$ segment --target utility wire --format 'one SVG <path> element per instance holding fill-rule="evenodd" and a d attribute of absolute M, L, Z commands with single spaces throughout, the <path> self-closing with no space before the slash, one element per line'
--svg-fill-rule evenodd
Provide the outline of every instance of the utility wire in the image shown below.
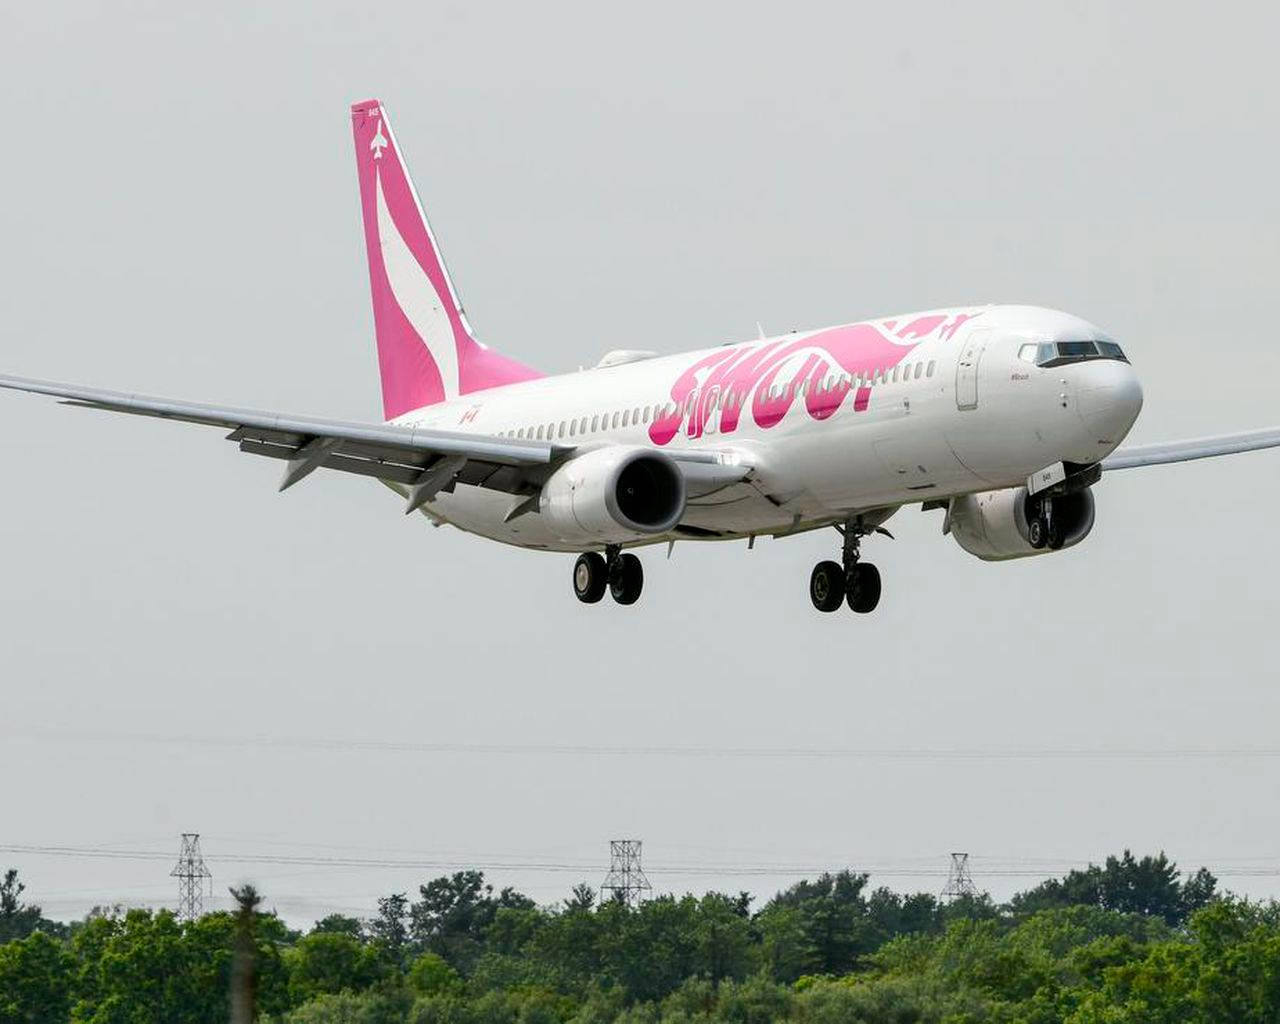
<path fill-rule="evenodd" d="M 515 861 L 479 857 L 460 860 L 359 857 L 211 852 L 207 860 L 220 864 L 299 865 L 320 867 L 401 869 L 431 871 L 452 871 L 472 869 L 569 874 L 588 876 L 600 872 L 598 862 L 577 862 L 530 859 Z M 781 875 L 816 875 L 833 870 L 831 865 L 797 864 L 750 864 L 660 863 L 645 868 L 647 874 L 671 877 L 773 877 Z M 0 852 L 23 855 L 133 861 L 170 861 L 170 852 L 147 850 L 123 850 L 86 846 L 24 844 L 0 844 Z M 923 867 L 917 863 L 853 863 L 849 865 L 856 871 L 882 876 L 936 878 L 942 873 L 940 869 Z M 1045 878 L 1048 864 L 1039 868 L 990 866 L 975 868 L 972 875 L 991 878 Z M 1280 858 L 1274 864 L 1230 867 L 1214 873 L 1222 877 L 1280 877 Z M 1060 871 L 1084 866 L 1084 862 L 1057 862 Z"/>
<path fill-rule="evenodd" d="M 142 743 L 167 745 L 306 750 L 329 752 L 369 752 L 483 756 L 643 757 L 754 759 L 864 759 L 942 761 L 1079 760 L 1217 760 L 1280 758 L 1280 747 L 1246 746 L 1188 747 L 955 747 L 656 745 L 594 745 L 539 743 L 477 743 L 390 741 L 305 737 L 218 737 L 3 729 L 0 734 L 22 738 L 120 744 Z"/>

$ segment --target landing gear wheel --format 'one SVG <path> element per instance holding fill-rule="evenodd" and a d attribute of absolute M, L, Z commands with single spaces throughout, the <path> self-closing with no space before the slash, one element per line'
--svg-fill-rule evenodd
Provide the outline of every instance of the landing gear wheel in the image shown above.
<path fill-rule="evenodd" d="M 643 587 L 643 572 L 641 562 L 634 554 L 624 553 L 619 555 L 610 574 L 609 587 L 614 601 L 621 605 L 629 605 L 637 602 Z"/>
<path fill-rule="evenodd" d="M 869 613 L 877 607 L 881 594 L 881 578 L 877 567 L 871 563 L 859 562 L 851 567 L 847 575 L 846 588 L 846 598 L 851 611 L 862 614 Z"/>
<path fill-rule="evenodd" d="M 604 558 L 599 553 L 589 552 L 579 556 L 575 564 L 573 576 L 574 591 L 578 599 L 585 603 L 595 603 L 601 600 L 609 583 L 607 566 Z"/>
<path fill-rule="evenodd" d="M 1050 521 L 1045 536 L 1047 546 L 1052 550 L 1058 550 L 1062 548 L 1063 544 L 1063 540 L 1061 528 L 1056 519 Z"/>
<path fill-rule="evenodd" d="M 1048 539 L 1048 528 L 1043 518 L 1037 517 L 1028 522 L 1028 540 L 1032 547 L 1036 549 L 1040 549 L 1044 548 Z"/>
<path fill-rule="evenodd" d="M 823 612 L 833 612 L 839 608 L 844 598 L 845 590 L 845 573 L 839 563 L 830 560 L 820 562 L 815 566 L 811 574 L 809 593 L 814 607 Z"/>

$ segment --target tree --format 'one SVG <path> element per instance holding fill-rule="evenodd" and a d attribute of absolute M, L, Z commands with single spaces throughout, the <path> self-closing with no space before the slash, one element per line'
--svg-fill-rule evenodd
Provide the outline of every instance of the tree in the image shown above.
<path fill-rule="evenodd" d="M 168 909 L 152 914 L 149 910 L 129 910 L 122 919 L 103 918 L 76 935 L 79 952 L 88 954 L 78 988 L 80 999 L 73 1013 L 74 1018 L 98 1024 L 126 1024 L 141 1020 L 210 1022 L 227 1020 L 227 976 L 220 971 L 222 984 L 211 996 L 207 977 L 193 962 L 182 926 Z M 229 969 L 229 949 L 224 965 Z"/>
<path fill-rule="evenodd" d="M 1217 898 L 1217 880 L 1206 868 L 1201 867 L 1193 874 L 1186 878 L 1181 887 L 1181 907 L 1183 918 L 1187 919 L 1195 912 L 1207 906 Z"/>
<path fill-rule="evenodd" d="M 37 930 L 23 939 L 0 945 L 0 1024 L 64 1024 L 70 1011 L 74 961 L 61 942 Z"/>
<path fill-rule="evenodd" d="M 287 955 L 289 974 L 288 989 L 293 1003 L 303 1002 L 320 995 L 362 990 L 381 975 L 378 952 L 349 935 L 333 932 L 312 932 L 297 942 Z"/>
<path fill-rule="evenodd" d="M 940 903 L 936 897 L 929 893 L 899 894 L 885 887 L 881 887 L 872 892 L 867 902 L 867 913 L 873 928 L 877 946 L 900 934 L 932 933 L 940 930 L 942 920 Z"/>
<path fill-rule="evenodd" d="M 20 898 L 26 887 L 18 880 L 18 873 L 16 869 L 8 869 L 0 882 L 0 943 L 26 938 L 41 922 L 42 914 L 40 906 L 22 904 Z"/>
<path fill-rule="evenodd" d="M 316 922 L 311 933 L 334 933 L 347 935 L 358 940 L 364 938 L 364 927 L 361 921 L 356 918 L 334 913 L 327 916 Z"/>
<path fill-rule="evenodd" d="M 412 904 L 409 910 L 411 935 L 420 948 L 438 953 L 465 973 L 479 954 L 484 935 L 500 908 L 527 909 L 534 907 L 533 901 L 510 888 L 504 888 L 495 899 L 492 886 L 485 883 L 483 872 L 470 870 L 438 878 L 419 888 L 420 900 Z"/>
<path fill-rule="evenodd" d="M 593 888 L 583 882 L 574 886 L 570 898 L 565 901 L 565 908 L 567 912 L 591 910 L 595 905 L 597 894 Z"/>
<path fill-rule="evenodd" d="M 408 938 L 407 920 L 409 913 L 409 903 L 406 893 L 396 893 L 378 900 L 378 915 L 370 924 L 370 932 L 387 959 L 398 967 L 402 965 Z"/>
<path fill-rule="evenodd" d="M 230 891 L 237 904 L 235 948 L 230 981 L 231 1024 L 251 1024 L 257 1018 L 256 985 L 256 952 L 255 929 L 257 908 L 261 902 L 261 898 L 254 886 L 247 884 L 238 889 L 232 887 Z"/>
<path fill-rule="evenodd" d="M 717 893 L 708 893 L 698 902 L 694 931 L 697 960 L 697 973 L 706 976 L 716 989 L 724 979 L 741 980 L 749 974 L 753 965 L 751 925 L 740 899 Z"/>
<path fill-rule="evenodd" d="M 872 951 L 876 946 L 876 928 L 868 913 L 868 904 L 863 895 L 869 876 L 843 870 L 835 874 L 824 873 L 815 881 L 804 880 L 775 896 L 757 917 L 778 980 L 793 981 L 804 974 L 840 974 L 851 970 L 859 956 Z"/>
<path fill-rule="evenodd" d="M 456 970 L 437 954 L 427 952 L 418 956 L 410 967 L 407 977 L 410 987 L 420 995 L 431 997 L 458 994 L 462 988 L 462 980 Z"/>
<path fill-rule="evenodd" d="M 1203 867 L 1181 884 L 1177 865 L 1162 853 L 1137 859 L 1126 849 L 1120 857 L 1108 856 L 1103 866 L 1090 864 L 1085 870 L 1073 870 L 1060 879 L 1051 879 L 1028 891 L 1017 895 L 1010 901 L 1009 908 L 1019 916 L 1045 909 L 1075 905 L 1090 905 L 1126 913 L 1138 913 L 1159 916 L 1172 925 L 1183 924 L 1191 912 L 1213 900 L 1216 890 L 1216 879 Z"/>

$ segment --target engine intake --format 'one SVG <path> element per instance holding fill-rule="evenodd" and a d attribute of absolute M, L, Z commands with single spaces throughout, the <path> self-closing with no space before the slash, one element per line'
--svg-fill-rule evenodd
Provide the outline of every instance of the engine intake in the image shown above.
<path fill-rule="evenodd" d="M 589 451 L 568 461 L 553 473 L 542 488 L 538 510 L 563 541 L 579 543 L 618 543 L 672 530 L 683 516 L 686 504 L 685 478 L 676 463 L 664 454 L 643 448 L 608 447 Z"/>
<path fill-rule="evenodd" d="M 1025 487 L 1014 488 L 968 495 L 952 499 L 949 512 L 950 531 L 961 548 L 981 559 L 990 561 L 1005 560 L 1047 553 L 1050 549 L 1032 547 L 1029 537 L 1029 522 L 1033 515 L 1033 500 Z M 1089 534 L 1095 522 L 1095 502 L 1090 488 L 1085 488 L 1053 499 L 1052 517 L 1061 532 L 1063 549 L 1077 544 Z"/>

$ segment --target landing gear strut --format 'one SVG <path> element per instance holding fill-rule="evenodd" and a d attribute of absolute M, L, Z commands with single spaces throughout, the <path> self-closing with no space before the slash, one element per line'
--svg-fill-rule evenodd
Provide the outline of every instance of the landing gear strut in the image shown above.
<path fill-rule="evenodd" d="M 860 515 L 835 528 L 843 535 L 842 563 L 828 560 L 819 563 L 812 571 L 810 581 L 810 598 L 816 609 L 825 612 L 834 612 L 845 601 L 853 612 L 864 614 L 873 611 L 878 604 L 881 594 L 881 579 L 878 569 L 872 563 L 861 562 L 860 543 L 863 536 L 876 532 L 893 536 L 881 527 L 867 527 Z"/>
<path fill-rule="evenodd" d="M 641 563 L 634 554 L 621 552 L 619 545 L 607 545 L 604 557 L 594 551 L 581 554 L 575 564 L 573 578 L 575 595 L 584 603 L 600 602 L 607 588 L 617 604 L 630 605 L 637 601 L 643 588 L 643 572 Z"/>

